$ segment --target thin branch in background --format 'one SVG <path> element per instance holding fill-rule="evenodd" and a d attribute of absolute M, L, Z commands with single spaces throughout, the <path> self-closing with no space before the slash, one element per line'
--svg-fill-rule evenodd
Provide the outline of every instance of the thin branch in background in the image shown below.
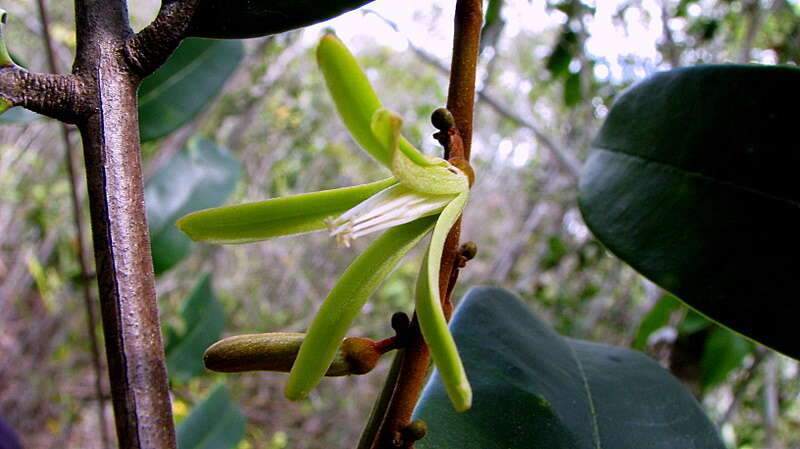
<path fill-rule="evenodd" d="M 554 205 L 546 201 L 535 200 L 528 206 L 530 210 L 517 234 L 509 239 L 498 254 L 492 264 L 493 268 L 490 274 L 490 279 L 502 283 L 509 280 L 514 268 L 528 245 L 531 237 L 547 216 L 553 214 Z M 558 178 L 551 173 L 544 177 L 547 181 L 535 198 L 546 198 L 559 188 Z M 558 170 L 554 167 L 550 171 Z"/>
<path fill-rule="evenodd" d="M 664 41 L 662 44 L 662 51 L 666 56 L 671 68 L 678 68 L 680 65 L 680 51 L 674 39 L 671 28 L 669 26 L 669 21 L 671 17 L 669 13 L 669 0 L 662 0 L 660 4 L 661 14 L 662 33 Z"/>
<path fill-rule="evenodd" d="M 734 387 L 732 394 L 733 398 L 730 405 L 717 424 L 720 429 L 731 420 L 735 414 L 740 404 L 748 386 L 755 376 L 756 373 L 769 351 L 763 347 L 759 346 L 755 351 L 752 363 L 744 374 Z"/>
<path fill-rule="evenodd" d="M 748 0 L 743 2 L 742 13 L 747 17 L 746 22 L 745 34 L 743 40 L 740 50 L 738 61 L 742 63 L 750 62 L 752 50 L 756 35 L 760 27 L 763 16 L 760 6 L 760 0 Z"/>
<path fill-rule="evenodd" d="M 558 163 L 574 182 L 578 180 L 580 173 L 580 164 L 567 154 L 565 150 L 561 148 L 535 124 L 505 105 L 487 90 L 485 85 L 477 94 L 478 100 L 490 107 L 499 115 L 513 122 L 518 126 L 525 128 L 531 131 L 536 139 L 552 154 Z M 449 76 L 450 70 L 435 56 L 413 43 L 407 36 L 406 39 L 409 47 L 416 56 L 442 73 Z M 364 12 L 373 14 L 377 16 L 398 33 L 402 34 L 397 25 L 375 11 L 368 10 Z"/>
<path fill-rule="evenodd" d="M 764 368 L 764 380 L 763 391 L 764 409 L 763 414 L 764 424 L 765 440 L 764 449 L 780 449 L 776 435 L 779 412 L 779 406 L 777 382 L 778 358 L 773 354 L 768 354 Z"/>
<path fill-rule="evenodd" d="M 744 5 L 741 12 L 747 15 L 745 33 L 739 54 L 738 61 L 742 63 L 747 63 L 751 61 L 753 47 L 755 43 L 755 38 L 760 30 L 761 32 L 763 23 L 767 20 L 769 16 L 778 10 L 784 3 L 782 0 L 773 0 L 768 8 L 764 9 L 760 8 L 760 0 L 748 0 Z"/>
<path fill-rule="evenodd" d="M 83 217 L 82 198 L 78 176 L 80 166 L 77 160 L 78 154 L 70 138 L 70 131 L 67 124 L 61 122 L 60 126 L 63 144 L 66 151 L 66 163 L 70 186 L 70 196 L 72 204 L 74 223 L 77 235 L 78 258 L 81 274 L 81 283 L 87 320 L 96 395 L 98 400 L 98 424 L 100 431 L 100 440 L 102 447 L 108 449 L 110 445 L 109 433 L 105 419 L 106 397 L 102 383 L 102 366 L 98 339 L 96 334 L 97 324 L 96 300 L 90 282 L 93 277 L 91 273 L 91 256 L 85 233 L 86 228 Z M 41 22 L 43 39 L 50 71 L 55 74 L 59 72 L 53 47 L 47 11 L 44 0 L 37 0 L 37 4 Z"/>

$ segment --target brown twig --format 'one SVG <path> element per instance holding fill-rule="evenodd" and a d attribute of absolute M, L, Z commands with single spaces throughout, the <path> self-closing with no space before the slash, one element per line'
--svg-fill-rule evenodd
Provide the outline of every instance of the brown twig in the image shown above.
<path fill-rule="evenodd" d="M 191 19 L 199 0 L 163 0 L 159 12 L 153 22 L 125 42 L 125 56 L 132 70 L 143 77 L 152 73 L 166 61 L 186 36 Z"/>
<path fill-rule="evenodd" d="M 459 160 L 468 164 L 471 142 L 476 70 L 481 27 L 483 18 L 481 0 L 458 0 L 456 6 L 453 57 L 447 107 L 455 120 L 455 128 L 446 140 L 445 157 L 454 162 Z M 425 382 L 429 360 L 429 350 L 423 339 L 415 315 L 411 325 L 407 346 L 404 351 L 396 382 L 388 383 L 383 389 L 392 393 L 383 421 L 372 445 L 372 449 L 413 448 L 414 441 L 405 439 L 403 430 L 407 427 Z M 452 229 L 445 242 L 440 273 L 440 292 L 445 313 L 449 317 L 452 308 L 448 294 L 452 291 L 451 282 L 455 282 L 460 254 L 458 245 L 460 230 L 460 219 Z"/>
<path fill-rule="evenodd" d="M 160 57 L 166 58 L 164 48 L 156 49 L 154 55 L 139 53 L 131 59 L 132 31 L 128 22 L 126 1 L 122 0 L 75 0 L 77 50 L 73 71 L 86 80 L 86 94 L 97 106 L 80 117 L 78 124 L 83 140 L 97 273 L 111 389 L 119 446 L 123 448 L 174 449 L 176 445 L 162 339 L 155 293 L 155 284 L 145 212 L 137 114 L 137 91 L 139 83 Z M 171 43 L 177 46 L 178 38 Z"/>
<path fill-rule="evenodd" d="M 21 106 L 44 115 L 69 123 L 77 123 L 80 112 L 85 112 L 90 106 L 84 101 L 86 97 L 81 79 L 73 75 L 61 74 L 34 73 L 17 66 L 13 65 L 0 68 L 0 96 L 10 102 L 15 106 Z"/>
<path fill-rule="evenodd" d="M 91 272 L 91 250 L 87 246 L 82 209 L 81 193 L 79 187 L 78 175 L 79 169 L 76 150 L 70 138 L 69 130 L 66 124 L 61 123 L 61 134 L 66 154 L 66 163 L 70 186 L 70 196 L 72 204 L 74 223 L 77 235 L 78 258 L 81 274 L 81 288 L 83 292 L 84 304 L 86 312 L 91 356 L 95 379 L 95 390 L 98 401 L 98 424 L 100 431 L 100 443 L 103 448 L 109 448 L 109 434 L 105 418 L 106 400 L 102 382 L 102 366 L 98 340 L 96 335 L 97 321 L 95 306 L 96 300 L 89 282 L 92 277 Z M 37 0 L 38 7 L 42 28 L 42 34 L 50 71 L 58 74 L 58 66 L 53 48 L 47 11 L 44 0 Z"/>
<path fill-rule="evenodd" d="M 456 5 L 454 38 L 447 106 L 455 119 L 455 125 L 461 136 L 464 146 L 463 158 L 469 160 L 470 156 L 472 133 L 473 110 L 475 101 L 475 84 L 477 63 L 479 52 L 481 26 L 483 21 L 482 2 L 475 0 L 459 0 Z M 447 155 L 451 157 L 459 155 Z"/>

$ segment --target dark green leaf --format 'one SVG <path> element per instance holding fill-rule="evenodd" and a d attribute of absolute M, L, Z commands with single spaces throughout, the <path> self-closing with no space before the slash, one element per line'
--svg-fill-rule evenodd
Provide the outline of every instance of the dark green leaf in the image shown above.
<path fill-rule="evenodd" d="M 221 38 L 247 38 L 279 33 L 324 21 L 364 5 L 373 0 L 225 0 L 201 0 L 191 22 L 189 34 L 198 37 Z"/>
<path fill-rule="evenodd" d="M 561 34 L 558 40 L 550 54 L 546 60 L 546 68 L 551 74 L 551 78 L 557 78 L 567 73 L 569 65 L 573 58 L 576 48 L 578 37 L 576 33 L 567 28 Z"/>
<path fill-rule="evenodd" d="M 673 295 L 666 295 L 661 298 L 658 301 L 642 320 L 637 331 L 632 347 L 633 349 L 642 350 L 647 346 L 647 342 L 650 335 L 657 330 L 667 325 L 669 321 L 670 316 L 674 310 L 680 307 L 680 302 Z"/>
<path fill-rule="evenodd" d="M 221 337 L 225 319 L 224 310 L 213 292 L 210 275 L 206 274 L 199 281 L 183 304 L 181 310 L 181 317 L 183 321 L 183 333 L 172 330 L 165 349 L 167 360 L 167 365 L 170 378 L 184 383 L 204 371 L 203 354 L 207 348 Z"/>
<path fill-rule="evenodd" d="M 711 18 L 700 18 L 692 23 L 689 27 L 689 33 L 695 36 L 702 41 L 709 41 L 713 39 L 720 27 L 720 23 L 719 20 Z"/>
<path fill-rule="evenodd" d="M 752 343 L 744 338 L 724 328 L 716 327 L 710 333 L 706 341 L 701 364 L 701 373 L 700 380 L 702 389 L 706 390 L 724 381 L 729 373 L 740 366 L 745 356 L 750 353 L 753 348 Z"/>
<path fill-rule="evenodd" d="M 241 174 L 241 166 L 228 151 L 217 146 L 209 140 L 195 136 L 189 140 L 184 150 L 173 157 L 147 184 L 145 192 L 148 220 L 150 228 L 153 261 L 156 274 L 161 274 L 175 265 L 188 255 L 194 245 L 191 240 L 177 229 L 174 224 L 177 219 L 190 212 L 221 205 L 232 192 Z"/>
<path fill-rule="evenodd" d="M 557 235 L 553 235 L 548 238 L 548 246 L 547 251 L 542 258 L 540 264 L 541 270 L 548 270 L 558 265 L 561 260 L 568 254 L 569 249 L 564 241 Z"/>
<path fill-rule="evenodd" d="M 196 407 L 177 429 L 177 441 L 179 449 L 234 449 L 245 436 L 245 417 L 235 404 L 231 400 L 227 388 L 221 383 L 213 391 L 200 405 Z"/>
<path fill-rule="evenodd" d="M 527 307 L 508 292 L 496 288 L 480 287 L 471 290 L 455 313 L 451 326 L 474 391 L 473 408 L 463 413 L 453 411 L 436 373 L 432 378 L 414 415 L 428 424 L 428 435 L 416 444 L 418 448 L 501 449 L 524 448 L 569 449 L 623 448 L 674 449 L 698 448 L 709 449 L 725 449 L 718 434 L 693 397 L 679 382 L 650 358 L 631 350 L 561 337 L 531 313 Z"/>
<path fill-rule="evenodd" d="M 581 73 L 570 73 L 566 78 L 564 82 L 563 100 L 565 105 L 569 107 L 573 106 L 579 103 L 583 98 L 581 82 Z"/>
<path fill-rule="evenodd" d="M 139 112 L 141 141 L 148 141 L 167 135 L 192 119 L 216 96 L 242 59 L 244 52 L 242 43 L 238 41 L 230 41 L 199 39 L 186 39 L 162 67 L 143 81 L 139 91 Z"/>
<path fill-rule="evenodd" d="M 13 107 L 0 115 L 0 124 L 12 124 L 21 125 L 28 124 L 35 121 L 46 118 L 46 117 L 37 113 L 33 112 L 21 107 Z"/>
<path fill-rule="evenodd" d="M 800 357 L 800 341 L 794 333 L 798 311 L 796 280 L 797 256 L 800 252 L 800 183 L 796 182 L 800 153 L 797 149 L 797 106 L 800 102 L 800 68 L 728 65 L 695 67 L 660 73 L 630 90 L 614 104 L 586 162 L 581 182 L 579 200 L 584 218 L 597 238 L 635 269 L 715 321 L 793 357 Z"/>

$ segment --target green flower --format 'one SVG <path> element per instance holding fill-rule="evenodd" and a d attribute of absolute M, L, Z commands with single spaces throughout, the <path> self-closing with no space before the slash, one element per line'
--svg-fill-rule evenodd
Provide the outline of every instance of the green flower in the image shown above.
<path fill-rule="evenodd" d="M 328 368 L 352 321 L 367 300 L 406 253 L 431 231 L 430 243 L 419 275 L 416 292 L 417 317 L 436 366 L 455 408 L 461 412 L 471 406 L 471 390 L 441 307 L 438 284 L 440 264 L 445 238 L 463 210 L 469 196 L 469 181 L 467 175 L 444 159 L 423 155 L 399 134 L 403 121 L 395 114 L 383 108 L 364 74 L 352 55 L 336 37 L 329 35 L 322 38 L 317 49 L 317 59 L 340 116 L 354 139 L 368 153 L 391 170 L 393 177 L 373 183 L 196 212 L 179 219 L 176 226 L 193 239 L 221 243 L 243 243 L 325 229 L 343 246 L 367 234 L 384 231 L 345 271 L 322 304 L 308 331 L 289 376 L 284 395 L 291 399 L 301 399 L 317 384 Z"/>

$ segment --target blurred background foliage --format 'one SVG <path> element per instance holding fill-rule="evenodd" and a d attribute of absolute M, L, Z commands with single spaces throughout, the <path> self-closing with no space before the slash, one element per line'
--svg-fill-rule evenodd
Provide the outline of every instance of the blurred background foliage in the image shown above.
<path fill-rule="evenodd" d="M 749 62 L 797 64 L 800 60 L 800 5 L 790 0 L 623 0 L 604 2 L 569 0 L 488 0 L 480 68 L 473 164 L 478 175 L 462 236 L 478 243 L 479 255 L 461 274 L 456 299 L 474 284 L 500 285 L 517 293 L 564 335 L 645 350 L 695 392 L 732 449 L 800 447 L 800 386 L 797 363 L 754 344 L 695 315 L 606 252 L 588 233 L 575 204 L 577 169 L 613 99 L 630 84 L 657 70 L 704 63 Z M 305 400 L 294 404 L 282 398 L 284 376 L 276 374 L 213 375 L 182 359 L 222 335 L 303 329 L 335 280 L 365 242 L 347 251 L 321 233 L 251 245 L 218 247 L 180 241 L 163 225 L 191 208 L 257 200 L 378 179 L 380 168 L 357 149 L 338 120 L 315 64 L 313 48 L 324 26 L 333 26 L 356 54 L 385 104 L 405 118 L 405 136 L 432 154 L 437 152 L 428 116 L 445 103 L 453 2 L 439 1 L 394 7 L 391 0 L 378 0 L 365 8 L 318 27 L 227 45 L 220 57 L 233 65 L 217 79 L 199 84 L 211 102 L 187 113 L 187 121 L 162 138 L 164 123 L 174 119 L 155 107 L 142 112 L 142 121 L 160 128 L 146 136 L 142 147 L 155 254 L 160 275 L 157 285 L 168 353 L 176 420 L 192 425 L 186 415 L 219 410 L 243 438 L 229 447 L 262 449 L 348 447 L 356 441 L 389 364 L 385 362 L 370 376 L 328 380 Z M 63 148 L 57 123 L 15 109 L 0 117 L 0 348 L 0 414 L 19 431 L 28 448 L 99 448 L 97 406 L 84 311 L 80 296 L 82 285 Z M 418 257 L 412 254 L 368 304 L 350 333 L 378 339 L 390 335 L 389 316 L 400 309 L 409 313 Z M 35 71 L 47 71 L 35 2 L 8 0 L 2 6 L 9 11 L 8 44 L 16 60 Z M 71 3 L 48 2 L 56 53 L 62 67 L 70 66 L 75 44 Z M 158 0 L 130 2 L 132 20 L 140 29 L 156 14 Z M 163 87 L 169 105 L 179 88 Z M 104 411 L 106 426 L 114 420 L 109 406 Z M 196 75 L 207 76 L 213 63 Z"/>

